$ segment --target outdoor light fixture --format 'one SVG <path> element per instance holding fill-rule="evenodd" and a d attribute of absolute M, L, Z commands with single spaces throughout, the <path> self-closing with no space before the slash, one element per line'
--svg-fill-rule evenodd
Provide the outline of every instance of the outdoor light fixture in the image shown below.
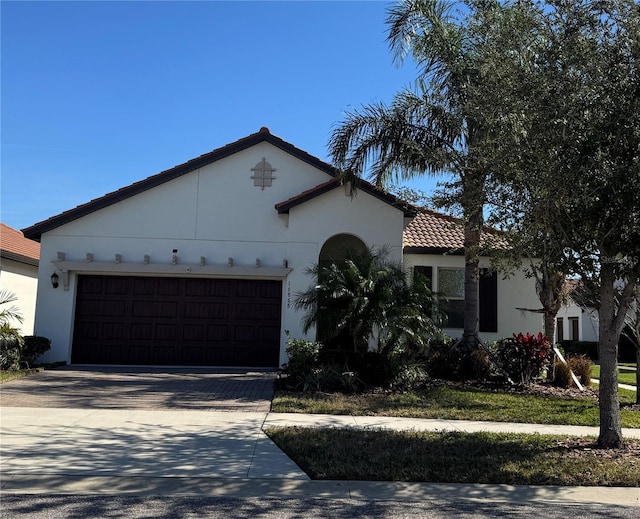
<path fill-rule="evenodd" d="M 59 277 L 57 273 L 55 272 L 50 276 L 52 286 L 55 290 L 59 285 Z"/>

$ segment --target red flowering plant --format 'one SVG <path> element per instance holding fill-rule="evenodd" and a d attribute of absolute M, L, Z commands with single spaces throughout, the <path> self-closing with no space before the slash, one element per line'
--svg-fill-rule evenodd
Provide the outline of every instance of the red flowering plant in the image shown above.
<path fill-rule="evenodd" d="M 540 333 L 536 335 L 517 333 L 511 338 L 504 339 L 498 343 L 495 356 L 496 362 L 503 372 L 513 383 L 525 385 L 530 384 L 532 380 L 541 376 L 543 370 L 549 366 L 551 359 L 551 346 L 547 337 Z"/>

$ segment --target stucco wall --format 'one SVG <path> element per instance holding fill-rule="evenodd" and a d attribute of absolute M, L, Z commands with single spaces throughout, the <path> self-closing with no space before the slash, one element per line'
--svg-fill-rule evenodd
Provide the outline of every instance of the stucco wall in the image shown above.
<path fill-rule="evenodd" d="M 21 330 L 22 335 L 34 335 L 34 330 L 37 288 L 38 282 L 38 267 L 29 265 L 9 259 L 3 257 L 0 272 L 0 289 L 10 291 L 16 295 L 17 301 L 12 304 L 18 307 L 24 320 L 22 324 L 15 321 L 11 324 Z"/>
<path fill-rule="evenodd" d="M 597 310 L 591 309 L 583 309 L 571 301 L 567 304 L 562 306 L 557 315 L 557 318 L 562 318 L 563 330 L 563 336 L 565 340 L 571 340 L 571 329 L 569 319 L 574 318 L 578 319 L 579 336 L 578 340 L 596 342 L 598 341 L 598 314 Z"/>
<path fill-rule="evenodd" d="M 38 332 L 52 338 L 52 348 L 44 360 L 69 362 L 73 325 L 76 278 L 83 268 L 91 268 L 94 273 L 154 275 L 153 269 L 161 264 L 164 275 L 220 275 L 261 277 L 269 269 L 282 269 L 285 259 L 291 271 L 283 279 L 282 331 L 280 360 L 285 363 L 285 330 L 289 330 L 294 337 L 302 337 L 301 323 L 302 315 L 294 310 L 295 294 L 307 288 L 312 281 L 304 270 L 317 261 L 321 247 L 329 237 L 343 233 L 353 234 L 369 245 L 390 245 L 396 258 L 401 260 L 403 213 L 363 191 L 353 198 L 346 196 L 343 188 L 337 188 L 291 209 L 289 215 L 278 215 L 275 205 L 329 180 L 328 175 L 264 142 L 246 150 L 60 227 L 42 236 L 40 285 L 38 295 L 37 324 Z M 56 260 L 58 251 L 65 252 L 65 261 L 75 265 L 69 274 L 68 290 L 52 288 L 49 278 L 55 267 L 51 262 Z M 275 168 L 273 186 L 262 189 L 253 185 L 251 169 L 264 158 Z M 235 266 L 221 273 L 207 274 L 198 267 L 201 255 L 205 257 L 207 268 L 225 268 L 231 256 Z M 83 265 L 87 253 L 93 254 L 93 265 Z M 177 265 L 171 265 L 173 249 L 177 251 Z M 121 254 L 121 263 L 115 264 L 115 254 Z M 149 265 L 143 264 L 145 254 L 150 257 Z M 260 258 L 261 268 L 255 268 L 256 258 Z"/>
<path fill-rule="evenodd" d="M 497 280 L 497 295 L 498 299 L 497 310 L 497 333 L 480 332 L 481 341 L 495 341 L 519 332 L 528 333 L 537 333 L 543 329 L 543 322 L 540 314 L 521 310 L 517 308 L 536 309 L 541 307 L 535 289 L 535 284 L 533 280 L 525 277 L 523 273 L 518 273 L 505 280 L 499 273 Z M 433 266 L 433 276 L 434 290 L 438 290 L 437 267 L 464 268 L 464 257 L 460 255 L 446 255 L 406 254 L 405 259 L 405 266 L 411 273 L 415 265 Z M 445 332 L 454 339 L 462 336 L 463 330 L 447 328 Z M 490 258 L 481 258 L 480 264 L 481 268 L 490 268 Z"/>

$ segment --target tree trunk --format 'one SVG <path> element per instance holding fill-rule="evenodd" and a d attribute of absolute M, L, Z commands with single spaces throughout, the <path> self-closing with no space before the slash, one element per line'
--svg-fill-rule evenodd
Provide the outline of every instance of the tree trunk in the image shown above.
<path fill-rule="evenodd" d="M 464 231 L 465 276 L 464 293 L 465 298 L 464 303 L 464 329 L 463 340 L 465 352 L 468 354 L 473 351 L 478 341 L 479 321 L 479 268 L 480 236 L 483 223 L 482 204 L 479 208 L 473 208 L 466 217 Z"/>
<path fill-rule="evenodd" d="M 640 404 L 640 344 L 637 343 L 636 346 L 636 404 Z"/>
<path fill-rule="evenodd" d="M 556 270 L 552 271 L 545 265 L 543 265 L 540 274 L 536 276 L 538 294 L 544 313 L 544 333 L 551 345 L 555 345 L 556 341 L 556 316 L 562 305 L 562 295 L 564 289 L 565 277 L 564 273 Z M 551 358 L 551 365 L 547 372 L 547 379 L 552 381 L 555 377 L 555 352 L 552 351 Z"/>
<path fill-rule="evenodd" d="M 601 266 L 600 290 L 599 329 L 599 340 L 598 349 L 600 364 L 599 404 L 600 416 L 600 431 L 598 439 L 598 445 L 603 448 L 612 449 L 624 448 L 625 444 L 622 435 L 620 410 L 618 394 L 618 372 L 617 368 L 618 342 L 622 328 L 618 323 L 616 317 L 615 291 L 614 287 L 615 279 L 614 266 L 605 260 Z M 618 313 L 624 311 L 619 306 Z"/>

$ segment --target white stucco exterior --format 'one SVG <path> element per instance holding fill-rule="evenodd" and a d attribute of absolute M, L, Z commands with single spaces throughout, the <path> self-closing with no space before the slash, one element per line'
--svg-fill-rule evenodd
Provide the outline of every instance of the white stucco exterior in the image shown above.
<path fill-rule="evenodd" d="M 140 278 L 176 278 L 270 280 L 269 287 L 281 288 L 279 346 L 270 338 L 270 351 L 280 364 L 286 362 L 286 330 L 294 337 L 305 337 L 302 328 L 303 313 L 295 311 L 294 298 L 313 282 L 305 270 L 318 262 L 322 247 L 333 237 L 346 235 L 369 247 L 386 246 L 393 260 L 402 261 L 408 271 L 419 265 L 433 266 L 434 289 L 438 291 L 438 268 L 464 268 L 464 257 L 456 254 L 414 253 L 403 255 L 403 231 L 414 211 L 365 182 L 355 192 L 337 182 L 335 169 L 263 130 L 250 136 L 25 229 L 25 236 L 41 242 L 35 333 L 51 338 L 52 348 L 41 360 L 72 362 L 72 354 L 79 276 L 95 275 L 110 283 L 117 281 L 110 276 L 128 276 L 138 283 Z M 503 280 L 499 275 L 495 283 L 495 332 L 481 334 L 482 341 L 494 341 L 518 332 L 536 333 L 542 329 L 541 315 L 518 309 L 539 307 L 533 282 L 522 275 Z M 266 183 L 253 178 L 259 165 L 266 162 L 271 168 L 272 180 Z M 279 292 L 267 303 L 277 319 Z M 55 272 L 60 276 L 59 286 L 54 288 L 49 277 Z M 451 337 L 460 337 L 462 329 L 446 329 Z M 208 335 L 203 349 L 213 352 Z M 106 325 L 99 312 L 96 326 Z M 94 339 L 82 336 L 92 349 Z M 306 337 L 315 340 L 315 330 L 310 330 Z M 482 267 L 489 267 L 489 259 L 482 258 Z M 270 332 L 278 329 L 272 318 Z M 152 349 L 157 347 L 156 339 L 150 339 Z M 204 281 L 196 285 L 225 283 Z M 205 299 L 198 308 L 210 304 Z"/>
<path fill-rule="evenodd" d="M 2 258 L 0 269 L 0 289 L 12 292 L 17 297 L 17 301 L 10 303 L 19 309 L 24 321 L 21 324 L 15 321 L 10 324 L 20 330 L 22 335 L 33 335 L 35 318 L 37 286 L 38 286 L 38 267 L 36 266 L 13 260 L 6 258 Z"/>
<path fill-rule="evenodd" d="M 598 342 L 598 328 L 599 324 L 598 311 L 592 308 L 582 308 L 570 299 L 569 302 L 561 307 L 556 317 L 556 326 L 561 324 L 563 329 L 561 337 L 565 340 Z M 573 337 L 572 319 L 577 320 L 578 337 Z M 557 329 L 556 338 L 560 335 Z"/>
<path fill-rule="evenodd" d="M 337 234 L 353 234 L 369 246 L 388 245 L 401 260 L 404 212 L 361 190 L 354 198 L 346 195 L 343 186 L 329 190 L 291 208 L 288 213 L 280 214 L 274 206 L 332 179 L 327 173 L 267 142 L 261 142 L 248 148 L 43 233 L 41 239 L 41 267 L 36 320 L 37 333 L 51 338 L 53 347 L 42 360 L 71 362 L 77 275 L 84 273 L 145 276 L 218 277 L 276 279 L 283 283 L 282 298 L 280 363 L 286 362 L 286 329 L 295 337 L 303 337 L 301 326 L 302 315 L 294 310 L 292 301 L 296 293 L 306 289 L 312 281 L 305 273 L 305 269 L 318 261 L 319 252 L 326 240 Z M 251 171 L 263 158 L 275 169 L 271 187 L 254 186 Z M 61 274 L 60 286 L 55 290 L 49 278 L 55 269 Z M 87 253 L 92 254 L 92 261 L 87 262 Z M 64 259 L 59 259 L 58 252 L 64 253 Z M 233 258 L 233 266 L 229 266 L 229 258 Z"/>
<path fill-rule="evenodd" d="M 513 333 L 537 333 L 542 330 L 543 324 L 541 314 L 522 310 L 539 308 L 540 304 L 536 294 L 534 280 L 526 277 L 523 273 L 516 273 L 507 279 L 498 274 L 497 278 L 497 332 L 480 332 L 480 341 L 496 341 L 506 337 L 511 337 Z M 433 266 L 433 289 L 437 293 L 439 289 L 438 268 L 449 268 L 464 269 L 464 257 L 460 255 L 411 254 L 404 254 L 404 266 L 412 272 L 414 266 Z M 462 336 L 463 330 L 456 328 L 446 328 L 445 331 L 450 337 L 457 338 Z M 490 258 L 482 257 L 480 263 L 481 268 L 490 268 Z"/>

